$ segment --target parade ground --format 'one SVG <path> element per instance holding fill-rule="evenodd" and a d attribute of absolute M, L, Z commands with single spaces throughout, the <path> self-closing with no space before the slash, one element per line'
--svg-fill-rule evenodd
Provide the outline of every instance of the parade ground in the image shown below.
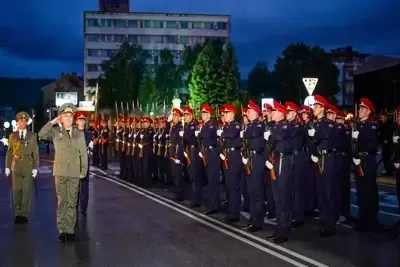
<path fill-rule="evenodd" d="M 90 174 L 90 197 L 87 217 L 79 216 L 77 224 L 78 242 L 59 244 L 56 222 L 56 197 L 52 172 L 51 157 L 43 158 L 36 182 L 37 193 L 33 194 L 31 215 L 27 225 L 14 225 L 10 197 L 11 180 L 4 175 L 4 155 L 0 157 L 0 192 L 0 266 L 25 267 L 58 267 L 91 266 L 95 267 L 110 266 L 114 267 L 143 266 L 153 267 L 160 266 L 203 266 L 207 267 L 218 266 L 300 266 L 336 266 L 340 267 L 355 266 L 378 266 L 391 267 L 400 266 L 399 251 L 400 240 L 394 234 L 394 227 L 378 233 L 359 233 L 353 230 L 347 225 L 338 225 L 336 236 L 325 239 L 315 236 L 311 233 L 318 227 L 318 220 L 310 218 L 304 227 L 293 230 L 290 241 L 282 246 L 275 245 L 266 238 L 272 234 L 275 222 L 266 220 L 262 231 L 252 235 L 239 228 L 247 224 L 248 213 L 243 212 L 241 222 L 235 225 L 226 225 L 220 221 L 225 216 L 223 207 L 219 214 L 208 216 L 201 214 L 206 208 L 189 209 L 189 200 L 182 203 L 173 202 L 172 187 L 158 186 L 146 190 L 115 178 L 120 169 L 116 163 L 111 163 L 107 172 L 91 167 Z M 381 222 L 386 225 L 390 225 L 399 220 L 398 210 L 394 187 L 390 185 L 380 185 Z M 355 189 L 352 188 L 352 202 L 353 216 L 358 211 L 355 199 Z"/>

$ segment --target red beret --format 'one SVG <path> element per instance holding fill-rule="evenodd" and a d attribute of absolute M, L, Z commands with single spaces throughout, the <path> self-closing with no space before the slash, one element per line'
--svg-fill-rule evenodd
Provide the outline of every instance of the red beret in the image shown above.
<path fill-rule="evenodd" d="M 364 107 L 368 109 L 372 112 L 375 112 L 376 110 L 374 105 L 373 104 L 368 98 L 362 97 L 360 100 L 360 105 L 358 105 Z"/>
<path fill-rule="evenodd" d="M 177 115 L 181 117 L 183 116 L 183 112 L 179 109 L 177 108 L 173 108 L 172 111 L 172 113 Z"/>
<path fill-rule="evenodd" d="M 343 112 L 339 110 L 337 114 L 336 112 L 336 118 L 341 119 L 345 119 L 346 118 L 346 114 Z"/>
<path fill-rule="evenodd" d="M 337 115 L 340 111 L 339 110 L 337 107 L 331 104 L 330 103 L 327 107 L 327 108 L 326 112 L 331 113 L 333 113 Z"/>
<path fill-rule="evenodd" d="M 317 104 L 321 105 L 325 108 L 329 106 L 329 102 L 323 97 L 319 95 L 315 95 L 314 97 L 315 101 L 314 105 Z"/>
<path fill-rule="evenodd" d="M 85 112 L 80 111 L 75 114 L 76 115 L 76 119 L 87 119 L 87 116 Z"/>
<path fill-rule="evenodd" d="M 293 111 L 298 112 L 300 110 L 299 106 L 292 102 L 288 101 L 286 101 L 285 104 L 287 110 L 289 111 Z"/>
<path fill-rule="evenodd" d="M 275 111 L 276 111 L 280 112 L 284 114 L 287 114 L 288 111 L 285 106 L 274 100 L 273 102 L 273 106 L 272 110 Z"/>
<path fill-rule="evenodd" d="M 242 108 L 242 116 L 247 116 L 247 113 L 248 109 L 246 108 Z"/>
<path fill-rule="evenodd" d="M 161 123 L 163 123 L 167 121 L 167 117 L 165 116 L 161 117 L 159 119 L 160 124 Z"/>
<path fill-rule="evenodd" d="M 124 117 L 119 117 L 118 120 L 120 122 L 125 122 L 125 121 Z"/>
<path fill-rule="evenodd" d="M 302 112 L 311 113 L 313 112 L 311 107 L 310 107 L 306 105 L 302 105 L 301 108 Z"/>
<path fill-rule="evenodd" d="M 214 110 L 207 104 L 202 104 L 200 108 L 201 112 L 210 113 L 208 114 L 212 115 L 214 114 Z"/>
<path fill-rule="evenodd" d="M 256 103 L 251 100 L 249 100 L 248 105 L 248 109 L 252 109 L 254 111 L 259 114 L 263 112 L 261 110 L 259 107 Z"/>
<path fill-rule="evenodd" d="M 189 114 L 193 115 L 194 113 L 193 109 L 188 106 L 185 106 L 183 109 L 183 113 L 185 114 Z"/>
<path fill-rule="evenodd" d="M 146 116 L 143 116 L 141 120 L 141 122 L 146 122 L 153 123 L 153 121 L 150 117 Z"/>
<path fill-rule="evenodd" d="M 223 107 L 223 112 L 233 112 L 235 115 L 237 111 L 235 107 L 230 104 L 224 104 Z"/>
<path fill-rule="evenodd" d="M 272 106 L 270 104 L 266 103 L 264 103 L 263 108 L 263 110 L 268 111 L 272 111 Z"/>

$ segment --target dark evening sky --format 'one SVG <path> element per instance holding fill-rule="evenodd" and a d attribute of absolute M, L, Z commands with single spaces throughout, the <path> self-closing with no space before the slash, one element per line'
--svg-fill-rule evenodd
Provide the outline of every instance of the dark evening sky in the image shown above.
<path fill-rule="evenodd" d="M 378 1 L 374 0 L 352 1 L 338 0 L 334 1 L 304 0 L 306 1 L 290 0 L 275 1 L 269 0 L 251 0 L 247 1 L 229 0 L 206 0 L 198 1 L 176 0 L 139 0 L 131 2 L 131 11 L 150 12 L 213 13 L 228 14 L 232 16 L 232 40 L 236 48 L 242 75 L 245 76 L 257 60 L 267 60 L 271 66 L 283 48 L 290 42 L 301 42 L 320 45 L 327 49 L 350 45 L 362 52 L 400 57 L 400 20 L 398 14 L 400 7 L 400 1 L 396 0 Z M 97 0 L 34 0 L 23 0 L 13 1 L 7 0 L 0 10 L 0 77 L 57 77 L 62 72 L 74 72 L 83 73 L 83 11 L 97 11 Z"/>

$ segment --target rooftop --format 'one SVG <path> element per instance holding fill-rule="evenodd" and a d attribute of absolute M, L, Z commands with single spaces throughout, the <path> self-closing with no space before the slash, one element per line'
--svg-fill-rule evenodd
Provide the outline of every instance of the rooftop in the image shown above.
<path fill-rule="evenodd" d="M 367 58 L 366 63 L 365 63 L 358 68 L 354 73 L 354 75 L 359 75 L 384 69 L 399 65 L 400 65 L 400 58 L 378 55 L 374 55 Z"/>

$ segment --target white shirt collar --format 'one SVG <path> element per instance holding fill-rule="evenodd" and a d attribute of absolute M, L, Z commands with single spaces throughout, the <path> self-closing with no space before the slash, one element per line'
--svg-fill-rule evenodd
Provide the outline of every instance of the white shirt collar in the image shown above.
<path fill-rule="evenodd" d="M 27 130 L 25 129 L 23 130 L 19 130 L 19 134 L 20 136 L 22 131 L 25 137 L 26 136 Z"/>

